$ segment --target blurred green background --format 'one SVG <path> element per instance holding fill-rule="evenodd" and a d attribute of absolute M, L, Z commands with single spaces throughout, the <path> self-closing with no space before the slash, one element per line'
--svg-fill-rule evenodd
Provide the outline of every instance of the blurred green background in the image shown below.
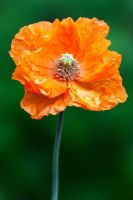
<path fill-rule="evenodd" d="M 11 80 L 11 75 L 14 70 L 15 66 L 8 54 L 11 41 L 14 36 L 22 26 L 44 20 L 52 21 L 56 18 L 61 19 L 70 16 L 76 20 L 79 16 L 84 16 L 90 18 L 94 16 L 100 19 L 103 19 L 110 25 L 111 29 L 108 38 L 112 40 L 111 49 L 116 50 L 124 56 L 120 70 L 123 77 L 123 83 L 127 90 L 129 97 L 126 103 L 119 105 L 110 111 L 94 113 L 77 108 L 67 108 L 65 116 L 65 123 L 61 148 L 60 175 L 60 200 L 133 200 L 133 130 L 132 126 L 133 108 L 133 15 L 133 0 L 42 0 L 0 0 L 0 84 L 0 200 L 50 200 L 51 182 L 51 163 L 52 149 L 54 138 L 54 134 L 57 116 L 50 116 L 38 121 L 32 120 L 27 113 L 22 110 L 19 105 L 20 101 L 23 96 L 23 87 L 17 82 Z"/>

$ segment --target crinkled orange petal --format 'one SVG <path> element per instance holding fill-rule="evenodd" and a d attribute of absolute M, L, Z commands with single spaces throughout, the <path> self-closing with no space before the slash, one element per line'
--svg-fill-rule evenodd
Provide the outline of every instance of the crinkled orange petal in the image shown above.
<path fill-rule="evenodd" d="M 122 81 L 120 76 L 119 73 L 118 73 L 109 78 L 108 78 L 92 83 L 84 83 L 72 82 L 71 85 L 70 96 L 72 97 L 73 101 L 73 105 L 84 108 L 90 110 L 98 111 L 103 110 L 108 110 L 112 108 L 118 104 L 118 103 L 122 103 L 126 101 L 127 97 L 127 94 L 123 86 L 122 85 Z"/>
<path fill-rule="evenodd" d="M 80 73 L 78 78 L 77 76 L 77 80 L 83 82 L 92 82 L 100 80 L 104 78 L 108 78 L 112 76 L 113 74 L 117 73 L 117 71 L 120 65 L 121 61 L 121 55 L 114 51 L 106 51 L 99 59 L 93 60 L 93 59 L 88 62 L 85 59 L 80 65 Z"/>
<path fill-rule="evenodd" d="M 109 26 L 102 20 L 98 20 L 98 19 L 94 17 L 90 19 L 89 18 L 85 18 L 84 16 L 84 18 L 80 17 L 76 22 L 77 27 L 78 25 L 78 30 L 80 34 L 80 37 L 84 40 L 92 39 L 90 38 L 98 34 L 99 35 L 104 35 L 102 36 L 106 37 L 109 31 Z"/>
<path fill-rule="evenodd" d="M 24 97 L 21 102 L 21 106 L 24 110 L 30 114 L 33 119 L 40 119 L 45 116 L 48 116 L 50 114 L 55 115 L 64 110 L 68 104 L 70 100 L 70 98 L 67 94 L 56 97 L 51 99 L 43 95 L 39 95 L 35 93 L 29 91 L 25 89 L 25 93 Z"/>
<path fill-rule="evenodd" d="M 13 74 L 13 79 L 18 80 L 25 85 L 26 88 L 28 86 L 27 90 L 28 89 L 33 90 L 33 91 L 38 93 L 42 93 L 51 98 L 58 96 L 62 94 L 66 91 L 67 87 L 67 86 L 66 82 L 62 82 L 59 80 L 54 78 L 55 68 L 55 63 L 56 61 L 54 55 L 51 58 L 52 54 L 47 54 L 47 57 L 45 57 L 45 53 L 43 49 L 42 48 L 37 51 L 30 52 L 28 51 L 24 51 L 23 54 L 23 59 L 20 60 L 18 65 L 14 73 Z"/>
<path fill-rule="evenodd" d="M 51 44 L 53 51 L 55 51 L 58 56 L 62 55 L 60 54 L 69 52 L 71 54 L 75 57 L 81 56 L 80 55 L 79 38 L 79 36 L 77 32 L 77 28 L 73 19 L 69 17 L 69 18 L 64 19 L 61 21 L 60 22 L 57 18 L 53 23 L 53 27 L 51 35 L 52 39 Z"/>
<path fill-rule="evenodd" d="M 96 92 L 94 91 L 96 90 L 91 90 L 91 88 L 84 87 L 85 84 L 78 84 L 78 83 L 74 81 L 70 83 L 70 88 L 69 92 L 72 99 L 72 105 L 76 106 L 77 107 L 81 107 L 85 109 L 92 110 L 97 110 L 99 108 L 100 102 L 99 94 Z"/>
<path fill-rule="evenodd" d="M 52 23 L 43 21 L 45 22 L 39 22 L 34 24 L 28 25 L 30 26 L 25 26 L 22 28 L 20 30 L 15 36 L 15 37 L 12 42 L 11 47 L 12 51 L 11 49 L 10 54 L 17 66 L 23 56 L 23 52 L 26 51 L 26 50 L 31 52 L 34 51 L 39 50 L 37 49 L 42 48 L 43 45 L 47 43 L 48 37 L 49 34 L 52 26 Z"/>
<path fill-rule="evenodd" d="M 101 55 L 104 51 L 105 52 L 110 44 L 110 41 L 106 40 L 105 38 L 107 35 L 109 31 L 109 27 L 103 20 L 99 20 L 95 18 L 90 19 L 86 18 L 80 18 L 76 21 L 77 31 L 79 36 L 79 40 L 81 51 L 82 59 L 81 61 L 85 60 L 83 59 L 89 60 L 94 58 L 94 59 Z"/>

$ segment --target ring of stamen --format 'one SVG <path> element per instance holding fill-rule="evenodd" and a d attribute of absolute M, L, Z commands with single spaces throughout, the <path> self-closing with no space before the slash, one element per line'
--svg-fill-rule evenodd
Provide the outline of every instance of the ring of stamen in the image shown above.
<path fill-rule="evenodd" d="M 73 58 L 72 54 L 65 53 L 67 54 L 62 54 L 60 58 L 57 60 L 56 65 L 56 72 L 55 74 L 56 78 L 60 79 L 58 80 L 67 81 L 71 81 L 73 80 L 79 75 L 80 69 L 79 63 Z"/>

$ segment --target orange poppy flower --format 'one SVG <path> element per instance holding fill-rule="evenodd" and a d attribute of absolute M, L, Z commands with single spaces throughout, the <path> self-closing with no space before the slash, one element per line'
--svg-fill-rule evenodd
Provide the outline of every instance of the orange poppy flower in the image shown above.
<path fill-rule="evenodd" d="M 10 54 L 16 64 L 16 68 L 12 78 L 19 81 L 24 85 L 25 93 L 24 97 L 21 102 L 21 107 L 26 111 L 31 114 L 32 118 L 39 119 L 50 114 L 54 115 L 64 110 L 68 106 L 72 106 L 81 107 L 88 110 L 98 111 L 111 109 L 119 103 L 121 103 L 125 101 L 127 97 L 126 91 L 122 85 L 122 79 L 119 73 L 119 66 L 121 62 L 121 55 L 114 51 L 107 50 L 110 45 L 110 40 L 105 39 L 109 31 L 109 27 L 102 19 L 101 21 L 95 18 L 90 19 L 86 18 L 79 18 L 75 23 L 70 17 L 61 21 L 57 19 L 52 23 L 44 21 L 23 27 L 13 40 Z"/>

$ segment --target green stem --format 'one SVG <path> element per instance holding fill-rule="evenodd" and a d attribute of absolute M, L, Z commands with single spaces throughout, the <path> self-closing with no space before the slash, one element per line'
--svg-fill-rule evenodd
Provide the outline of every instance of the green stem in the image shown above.
<path fill-rule="evenodd" d="M 64 112 L 63 112 L 59 114 L 59 117 L 56 130 L 56 134 L 54 143 L 53 152 L 52 174 L 52 193 L 51 200 L 58 200 L 59 184 L 59 155 L 60 151 L 61 139 L 63 126 L 64 118 Z"/>

